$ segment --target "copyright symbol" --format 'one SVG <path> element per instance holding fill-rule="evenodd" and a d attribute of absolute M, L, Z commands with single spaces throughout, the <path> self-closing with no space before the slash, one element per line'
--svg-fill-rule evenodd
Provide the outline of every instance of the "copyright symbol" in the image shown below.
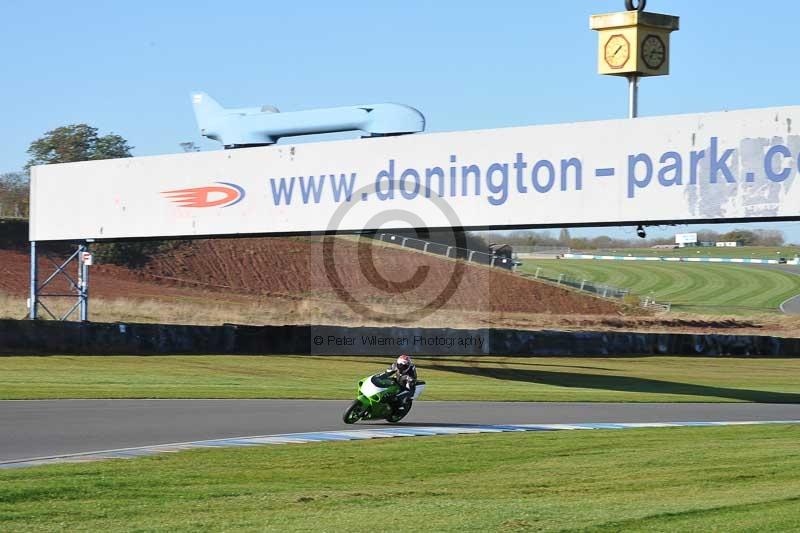
<path fill-rule="evenodd" d="M 324 273 L 328 283 L 339 299 L 362 318 L 382 322 L 410 322 L 429 316 L 447 304 L 456 292 L 465 274 L 464 261 L 440 263 L 435 277 L 431 275 L 431 267 L 420 264 L 409 277 L 397 280 L 398 269 L 386 261 L 386 255 L 379 261 L 373 255 L 376 249 L 375 240 L 361 236 L 357 241 L 355 257 L 345 249 L 336 250 L 339 245 L 349 248 L 352 242 L 324 237 L 322 249 Z M 398 208 L 384 208 L 377 211 L 369 205 L 377 201 L 375 183 L 353 192 L 355 201 L 341 204 L 329 220 L 328 233 L 358 230 L 353 224 L 363 224 L 367 228 L 413 228 L 427 235 L 429 226 L 449 229 L 453 243 L 448 249 L 466 249 L 464 233 L 453 230 L 462 226 L 455 211 L 442 197 L 421 185 L 417 190 L 420 206 L 415 212 Z M 395 190 L 397 196 L 404 196 L 402 188 L 396 183 L 390 187 Z M 356 220 L 367 218 L 367 222 L 355 222 L 348 219 L 351 210 Z M 372 288 L 364 291 L 365 285 Z"/>
<path fill-rule="evenodd" d="M 313 338 L 313 340 L 314 344 L 318 346 L 322 345 L 324 341 L 324 339 L 322 336 L 318 335 Z"/>

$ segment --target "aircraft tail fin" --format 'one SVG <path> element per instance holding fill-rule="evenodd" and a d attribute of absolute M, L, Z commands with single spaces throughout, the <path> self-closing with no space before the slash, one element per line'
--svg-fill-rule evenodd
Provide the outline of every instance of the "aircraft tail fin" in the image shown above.
<path fill-rule="evenodd" d="M 206 129 L 210 126 L 210 122 L 224 113 L 225 109 L 215 100 L 205 92 L 192 93 L 192 100 L 195 116 L 198 126 L 201 131 Z"/>

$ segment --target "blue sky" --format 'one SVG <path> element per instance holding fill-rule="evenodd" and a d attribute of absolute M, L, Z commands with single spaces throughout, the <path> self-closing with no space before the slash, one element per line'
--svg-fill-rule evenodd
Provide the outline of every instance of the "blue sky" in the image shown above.
<path fill-rule="evenodd" d="M 285 111 L 328 106 L 390 101 L 406 103 L 424 111 L 430 132 L 618 118 L 626 115 L 626 81 L 596 75 L 596 34 L 587 28 L 590 14 L 623 10 L 623 0 L 473 2 L 469 1 L 339 2 L 307 1 L 282 2 L 96 1 L 6 2 L 0 14 L 0 48 L 3 52 L 3 82 L 0 86 L 0 172 L 19 169 L 25 162 L 28 144 L 48 129 L 81 121 L 122 135 L 134 145 L 136 156 L 176 152 L 181 141 L 194 141 L 207 150 L 219 146 L 198 136 L 188 96 L 192 90 L 204 89 L 227 106 L 273 104 Z M 797 25 L 800 7 L 796 0 L 771 0 L 767 10 L 745 1 L 649 0 L 648 10 L 681 16 L 681 31 L 673 35 L 672 76 L 642 82 L 641 115 L 658 115 L 798 104 Z M 800 242 L 800 223 L 757 226 L 783 229 L 791 241 Z M 575 235 L 632 234 L 629 229 L 574 230 Z"/>

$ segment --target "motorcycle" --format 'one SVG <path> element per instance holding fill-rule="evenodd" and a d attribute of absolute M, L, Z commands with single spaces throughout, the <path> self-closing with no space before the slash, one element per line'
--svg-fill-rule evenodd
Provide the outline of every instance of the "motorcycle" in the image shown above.
<path fill-rule="evenodd" d="M 383 372 L 366 377 L 358 382 L 357 397 L 343 414 L 343 421 L 347 424 L 352 424 L 360 420 L 367 420 L 384 419 L 391 423 L 399 422 L 409 413 L 414 400 L 418 399 L 424 390 L 425 386 L 425 381 L 417 381 L 412 397 L 399 401 L 394 401 L 395 397 L 402 389 L 388 373 Z"/>

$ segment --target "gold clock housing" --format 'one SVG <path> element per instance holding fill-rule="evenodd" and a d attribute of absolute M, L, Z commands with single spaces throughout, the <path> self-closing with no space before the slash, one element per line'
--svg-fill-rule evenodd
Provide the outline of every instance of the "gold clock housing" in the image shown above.
<path fill-rule="evenodd" d="M 590 22 L 591 28 L 598 31 L 598 72 L 602 74 L 624 76 L 659 76 L 669 74 L 669 57 L 670 33 L 679 29 L 679 18 L 674 16 L 638 11 L 623 12 L 593 15 Z"/>

